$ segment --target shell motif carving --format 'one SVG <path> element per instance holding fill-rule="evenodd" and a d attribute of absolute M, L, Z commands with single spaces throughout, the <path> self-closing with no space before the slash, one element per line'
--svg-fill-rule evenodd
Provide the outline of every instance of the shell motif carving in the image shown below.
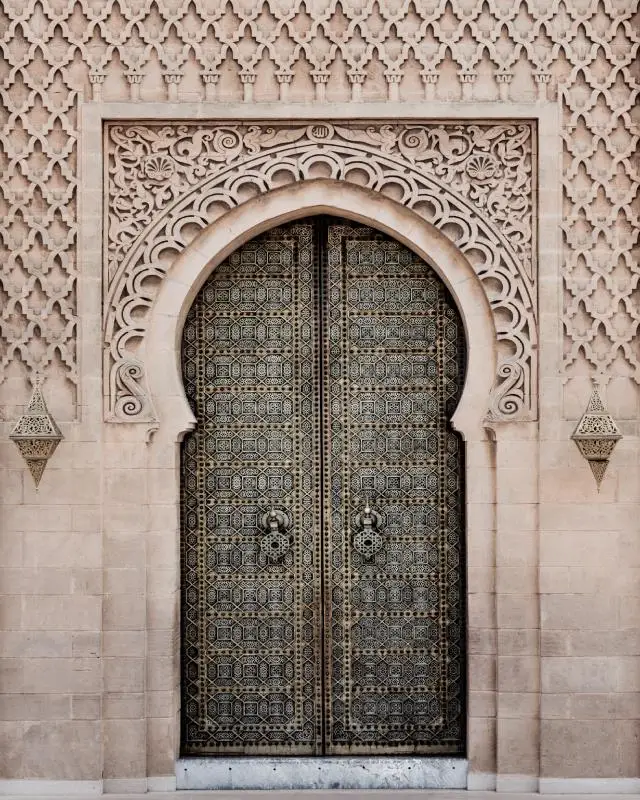
<path fill-rule="evenodd" d="M 497 159 L 489 154 L 481 153 L 470 156 L 466 165 L 466 174 L 474 181 L 480 183 L 486 182 L 501 175 L 500 165 Z"/>
<path fill-rule="evenodd" d="M 170 157 L 166 155 L 152 154 L 144 158 L 142 168 L 145 176 L 151 181 L 157 183 L 162 183 L 170 179 L 176 173 L 176 162 Z"/>

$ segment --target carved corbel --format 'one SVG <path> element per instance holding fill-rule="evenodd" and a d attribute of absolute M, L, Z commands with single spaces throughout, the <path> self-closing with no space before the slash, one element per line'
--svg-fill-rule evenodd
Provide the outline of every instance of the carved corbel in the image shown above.
<path fill-rule="evenodd" d="M 134 359 L 128 359 L 117 364 L 113 370 L 111 378 L 112 386 L 111 391 L 117 399 L 114 410 L 114 420 L 119 421 L 155 421 L 155 416 L 146 390 L 144 368 L 142 363 Z"/>

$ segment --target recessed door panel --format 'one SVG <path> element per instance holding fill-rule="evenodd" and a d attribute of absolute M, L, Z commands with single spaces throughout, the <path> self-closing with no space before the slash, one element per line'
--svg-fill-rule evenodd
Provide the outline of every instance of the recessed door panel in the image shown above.
<path fill-rule="evenodd" d="M 327 698 L 325 724 L 326 751 L 335 754 L 461 752 L 463 737 L 463 687 L 461 646 L 463 639 L 461 446 L 448 422 L 462 386 L 464 342 L 457 312 L 436 274 L 410 250 L 369 228 L 328 222 L 325 291 L 327 330 L 324 358 L 325 436 L 325 565 Z"/>
<path fill-rule="evenodd" d="M 275 229 L 242 247 L 218 268 L 200 292 L 187 318 L 183 336 L 183 368 L 186 392 L 199 422 L 182 447 L 182 494 L 183 748 L 189 754 L 321 753 L 321 628 L 319 392 L 313 227 L 306 223 Z"/>
<path fill-rule="evenodd" d="M 186 391 L 199 422 L 182 446 L 182 491 L 183 751 L 187 754 L 357 754 L 462 753 L 464 744 L 463 488 L 461 442 L 449 425 L 464 379 L 464 339 L 459 315 L 441 280 L 411 250 L 372 229 L 330 218 L 314 218 L 275 229 L 242 246 L 210 276 L 190 310 L 183 336 L 183 368 Z"/>

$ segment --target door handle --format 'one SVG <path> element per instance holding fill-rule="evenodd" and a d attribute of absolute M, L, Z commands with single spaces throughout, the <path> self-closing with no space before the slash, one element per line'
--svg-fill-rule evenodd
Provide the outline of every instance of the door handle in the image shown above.
<path fill-rule="evenodd" d="M 286 512 L 272 507 L 270 510 L 264 513 L 261 519 L 262 527 L 264 531 L 260 544 L 261 550 L 271 562 L 277 562 L 286 554 L 291 547 L 291 537 L 288 531 L 290 527 L 290 518 Z"/>
<path fill-rule="evenodd" d="M 380 513 L 370 507 L 368 502 L 362 511 L 357 514 L 355 521 L 357 529 L 352 538 L 352 547 L 367 561 L 371 560 L 376 553 L 382 549 L 384 541 L 379 529 L 383 521 Z"/>

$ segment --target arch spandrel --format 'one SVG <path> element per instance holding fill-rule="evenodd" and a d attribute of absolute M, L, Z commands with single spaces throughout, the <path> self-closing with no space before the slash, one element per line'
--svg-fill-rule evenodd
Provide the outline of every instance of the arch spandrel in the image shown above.
<path fill-rule="evenodd" d="M 482 303 L 462 312 L 464 316 L 488 312 L 493 318 L 496 358 L 493 385 L 484 413 L 491 420 L 523 420 L 536 418 L 536 341 L 535 238 L 533 234 L 534 130 L 529 122 L 498 124 L 468 123 L 334 126 L 326 123 L 290 126 L 173 124 L 108 126 L 109 167 L 108 254 L 104 323 L 105 345 L 106 414 L 110 421 L 145 422 L 157 419 L 148 388 L 148 371 L 144 355 L 149 349 L 149 310 L 167 279 L 175 280 L 185 254 L 198 253 L 208 271 L 220 261 L 221 230 L 244 226 L 234 240 L 236 247 L 250 231 L 255 236 L 265 204 L 273 207 L 262 228 L 314 211 L 309 205 L 285 209 L 278 219 L 275 210 L 289 191 L 300 201 L 300 186 L 324 188 L 318 208 L 377 226 L 419 251 L 414 238 L 384 225 L 391 212 L 405 214 L 411 228 L 430 230 L 430 238 L 448 243 L 469 268 L 469 278 L 481 288 Z M 419 254 L 435 267 L 452 290 L 449 267 L 441 265 L 428 249 Z M 253 219 L 237 213 L 241 208 L 252 209 Z M 364 215 L 361 199 L 366 194 L 369 213 Z"/>

